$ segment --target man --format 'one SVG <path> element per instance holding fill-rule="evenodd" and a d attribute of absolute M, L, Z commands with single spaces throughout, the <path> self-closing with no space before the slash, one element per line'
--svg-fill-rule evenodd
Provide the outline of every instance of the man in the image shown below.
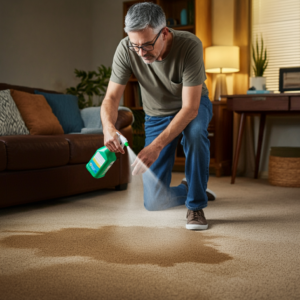
<path fill-rule="evenodd" d="M 207 183 L 209 175 L 209 162 L 210 158 L 209 149 L 210 143 L 208 137 L 207 127 L 212 117 L 212 105 L 208 97 L 208 91 L 204 82 L 206 78 L 203 60 L 203 50 L 201 41 L 194 35 L 188 32 L 178 31 L 167 28 L 165 15 L 161 7 L 153 3 L 143 2 L 131 6 L 126 16 L 124 29 L 128 36 L 119 43 L 113 59 L 112 73 L 105 98 L 102 105 L 101 114 L 104 136 L 104 143 L 110 151 L 125 153 L 118 141 L 114 124 L 117 119 L 118 106 L 128 80 L 133 72 L 140 84 L 145 114 L 145 146 L 133 164 L 133 176 L 145 172 L 143 165 L 148 166 L 158 180 L 150 180 L 147 172 L 143 174 L 145 208 L 149 210 L 159 210 L 185 204 L 188 208 L 186 229 L 207 229 L 208 225 L 203 210 L 207 205 L 208 198 L 206 193 Z M 170 187 L 171 173 L 174 162 L 175 152 L 181 133 L 183 134 L 182 143 L 186 158 L 185 173 L 186 177 L 178 187 Z M 214 197 L 213 193 L 208 196 Z"/>

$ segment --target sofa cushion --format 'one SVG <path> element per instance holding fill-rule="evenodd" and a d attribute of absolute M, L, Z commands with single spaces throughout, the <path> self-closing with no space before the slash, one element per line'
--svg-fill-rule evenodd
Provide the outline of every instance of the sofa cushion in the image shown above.
<path fill-rule="evenodd" d="M 78 99 L 76 96 L 67 94 L 56 94 L 41 92 L 35 89 L 35 94 L 39 94 L 44 96 L 51 107 L 53 112 L 58 119 L 65 133 L 80 132 L 84 126 L 83 122 L 78 105 Z"/>
<path fill-rule="evenodd" d="M 7 163 L 6 170 L 27 170 L 47 168 L 67 165 L 69 161 L 69 143 L 61 136 L 30 136 L 12 136 L 0 137 L 0 142 L 4 143 L 6 147 Z"/>
<path fill-rule="evenodd" d="M 84 125 L 85 128 L 93 129 L 97 129 L 96 128 L 102 131 L 103 132 L 102 124 L 100 116 L 100 106 L 95 106 L 97 107 L 89 107 L 85 108 L 80 111 L 81 115 Z"/>
<path fill-rule="evenodd" d="M 29 133 L 28 129 L 27 129 L 19 111 L 12 97 L 11 98 L 10 90 L 2 90 L 4 91 L 0 91 L 0 135 L 28 135 Z"/>
<path fill-rule="evenodd" d="M 125 109 L 129 109 L 125 107 L 121 108 L 119 106 L 118 117 L 115 126 L 117 130 L 121 130 L 121 129 L 126 127 L 130 125 L 134 122 L 134 117 L 133 113 L 129 110 L 123 110 Z"/>
<path fill-rule="evenodd" d="M 84 126 L 84 128 L 82 128 L 81 133 L 86 134 L 96 134 L 103 133 L 103 129 L 100 115 L 101 107 L 88 107 L 81 110 L 81 116 L 83 120 Z M 118 106 L 118 117 L 115 125 L 117 130 L 121 130 L 119 129 L 129 126 L 127 125 L 132 125 L 134 118 L 132 111 L 129 108 L 120 106 L 119 108 Z"/>
<path fill-rule="evenodd" d="M 0 172 L 6 169 L 7 158 L 6 153 L 6 147 L 4 143 L 0 141 Z"/>
<path fill-rule="evenodd" d="M 69 164 L 72 164 L 87 163 L 92 157 L 95 154 L 96 150 L 104 146 L 104 144 L 103 135 L 87 134 L 88 135 L 74 134 L 67 134 L 69 135 L 64 135 L 65 139 L 69 142 L 70 152 L 70 157 Z"/>
<path fill-rule="evenodd" d="M 53 135 L 64 134 L 63 129 L 57 118 L 53 113 L 51 108 L 43 95 L 36 95 L 25 92 L 15 90 L 11 90 L 11 94 L 24 120 L 26 125 L 29 130 L 31 135 Z"/>

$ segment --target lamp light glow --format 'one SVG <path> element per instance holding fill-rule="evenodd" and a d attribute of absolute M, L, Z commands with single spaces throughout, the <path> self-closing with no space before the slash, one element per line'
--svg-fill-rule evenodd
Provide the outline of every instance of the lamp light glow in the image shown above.
<path fill-rule="evenodd" d="M 239 47 L 235 46 L 212 46 L 205 49 L 205 68 L 207 73 L 218 73 L 217 78 L 215 89 L 214 100 L 221 100 L 221 95 L 227 95 L 226 75 L 223 73 L 229 73 L 238 72 L 240 68 L 239 67 Z"/>
<path fill-rule="evenodd" d="M 231 73 L 239 71 L 239 47 L 235 46 L 212 46 L 205 49 L 205 67 L 207 73 Z"/>

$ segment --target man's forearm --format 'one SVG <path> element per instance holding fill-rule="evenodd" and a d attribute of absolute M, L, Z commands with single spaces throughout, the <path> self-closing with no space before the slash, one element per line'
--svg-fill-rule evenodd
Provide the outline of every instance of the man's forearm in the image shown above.
<path fill-rule="evenodd" d="M 105 98 L 101 106 L 101 118 L 103 129 L 104 132 L 107 129 L 114 127 L 117 120 L 118 114 L 118 107 L 115 107 L 114 102 L 109 99 L 110 98 Z"/>
<path fill-rule="evenodd" d="M 178 136 L 187 126 L 197 115 L 197 111 L 186 108 L 182 108 L 177 114 L 168 126 L 151 144 L 156 147 L 161 151 L 161 150 Z"/>

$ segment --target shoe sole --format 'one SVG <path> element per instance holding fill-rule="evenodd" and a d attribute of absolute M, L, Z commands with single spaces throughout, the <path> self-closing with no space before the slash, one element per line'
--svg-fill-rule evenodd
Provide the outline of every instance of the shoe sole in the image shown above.
<path fill-rule="evenodd" d="M 215 200 L 217 196 L 216 195 L 214 192 L 207 188 L 206 191 L 206 193 L 208 193 L 213 197 L 209 197 L 208 195 L 208 200 L 211 201 Z"/>
<path fill-rule="evenodd" d="M 186 224 L 186 229 L 193 230 L 204 230 L 208 228 L 208 224 L 204 225 L 194 224 Z"/>

